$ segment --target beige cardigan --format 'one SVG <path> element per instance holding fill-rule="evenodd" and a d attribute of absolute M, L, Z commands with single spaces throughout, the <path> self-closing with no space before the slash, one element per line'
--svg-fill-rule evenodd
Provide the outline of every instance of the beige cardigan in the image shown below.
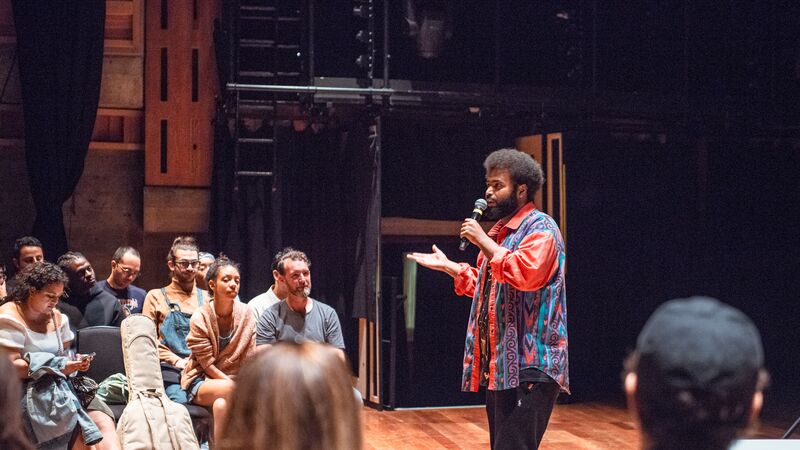
<path fill-rule="evenodd" d="M 234 335 L 229 343 L 221 353 L 219 349 L 219 329 L 212 301 L 201 306 L 192 316 L 190 323 L 190 331 L 187 337 L 187 344 L 191 352 L 188 362 L 182 373 L 181 382 L 181 388 L 186 389 L 194 379 L 205 374 L 205 368 L 213 364 L 218 369 L 227 375 L 236 375 L 247 357 L 255 353 L 255 335 L 256 321 L 248 305 L 235 301 L 233 311 L 233 319 Z"/>

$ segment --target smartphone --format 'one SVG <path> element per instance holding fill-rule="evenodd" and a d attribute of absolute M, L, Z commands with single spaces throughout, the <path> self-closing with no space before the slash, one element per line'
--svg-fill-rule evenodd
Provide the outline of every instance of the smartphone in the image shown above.
<path fill-rule="evenodd" d="M 84 361 L 88 360 L 91 361 L 97 353 L 93 352 L 89 354 L 81 354 L 77 355 L 80 361 Z"/>

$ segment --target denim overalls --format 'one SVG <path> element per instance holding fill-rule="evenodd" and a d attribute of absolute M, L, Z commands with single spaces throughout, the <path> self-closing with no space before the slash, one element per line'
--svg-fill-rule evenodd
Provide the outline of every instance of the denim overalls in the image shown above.
<path fill-rule="evenodd" d="M 179 304 L 171 302 L 167 296 L 165 288 L 160 288 L 170 311 L 162 323 L 160 329 L 163 338 L 161 343 L 167 347 L 174 353 L 182 358 L 188 357 L 191 353 L 187 346 L 186 339 L 189 333 L 191 314 L 182 312 Z M 162 362 L 162 375 L 167 396 L 174 401 L 186 404 L 188 400 L 185 392 L 180 387 L 181 370 L 167 363 Z M 203 290 L 197 289 L 198 308 L 203 305 Z"/>

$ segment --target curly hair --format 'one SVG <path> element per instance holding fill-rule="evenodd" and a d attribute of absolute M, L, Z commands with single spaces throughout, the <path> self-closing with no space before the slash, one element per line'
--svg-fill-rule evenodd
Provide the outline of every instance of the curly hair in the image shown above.
<path fill-rule="evenodd" d="M 529 201 L 533 200 L 535 195 L 544 183 L 544 174 L 541 166 L 533 157 L 528 154 L 515 149 L 506 148 L 497 150 L 488 155 L 485 160 L 483 165 L 487 173 L 492 170 L 505 170 L 509 172 L 511 181 L 517 185 L 524 184 L 528 187 L 527 193 Z"/>
<path fill-rule="evenodd" d="M 240 268 L 239 264 L 223 255 L 220 255 L 220 257 L 216 258 L 213 263 L 211 263 L 206 273 L 205 278 L 206 283 L 212 280 L 215 280 L 218 272 L 224 267 L 230 266 L 235 268 L 238 272 Z M 209 293 L 213 298 L 213 290 L 209 289 Z"/>
<path fill-rule="evenodd" d="M 6 298 L 4 302 L 17 301 L 24 302 L 28 299 L 31 289 L 40 290 L 49 285 L 59 283 L 66 286 L 68 282 L 68 278 L 64 271 L 57 265 L 49 262 L 39 262 L 27 267 L 15 275 L 14 280 L 13 287 Z"/>

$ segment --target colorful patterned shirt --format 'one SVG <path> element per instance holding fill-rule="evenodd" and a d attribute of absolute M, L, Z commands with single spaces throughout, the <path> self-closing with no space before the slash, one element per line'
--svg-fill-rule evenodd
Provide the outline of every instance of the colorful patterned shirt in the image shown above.
<path fill-rule="evenodd" d="M 480 346 L 477 342 L 479 335 L 479 314 L 483 301 L 488 302 L 489 376 L 487 388 L 491 390 L 511 389 L 518 386 L 520 371 L 532 368 L 542 371 L 558 383 L 563 391 L 569 392 L 567 342 L 566 299 L 564 278 L 565 266 L 565 247 L 560 231 L 554 220 L 528 203 L 506 223 L 498 221 L 488 233 L 502 248 L 488 261 L 482 253 L 478 254 L 477 268 L 464 264 L 454 280 L 456 294 L 473 297 L 466 337 L 462 386 L 463 391 L 477 391 L 480 383 Z M 486 289 L 484 278 L 489 267 L 491 285 Z"/>

